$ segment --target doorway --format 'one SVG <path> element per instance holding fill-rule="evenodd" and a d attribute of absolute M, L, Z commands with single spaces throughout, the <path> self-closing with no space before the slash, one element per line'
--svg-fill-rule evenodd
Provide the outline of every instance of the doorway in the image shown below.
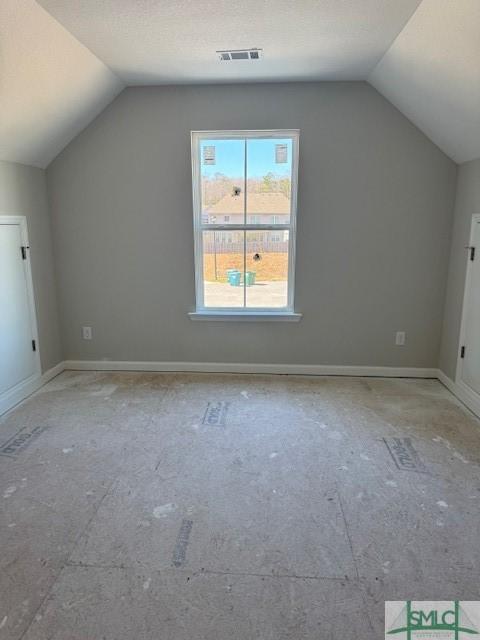
<path fill-rule="evenodd" d="M 0 413 L 24 397 L 26 387 L 41 375 L 34 298 L 30 262 L 27 224 L 24 216 L 0 216 Z"/>
<path fill-rule="evenodd" d="M 459 353 L 457 369 L 457 383 L 469 394 L 475 394 L 480 401 L 480 213 L 472 216 L 472 222 L 468 253 L 468 261 L 466 279 Z"/>

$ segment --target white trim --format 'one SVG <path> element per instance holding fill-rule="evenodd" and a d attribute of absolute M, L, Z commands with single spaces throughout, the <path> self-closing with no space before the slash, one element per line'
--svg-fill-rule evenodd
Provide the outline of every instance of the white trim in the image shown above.
<path fill-rule="evenodd" d="M 295 261 L 298 176 L 299 152 L 299 129 L 273 130 L 232 130 L 210 131 L 191 131 L 192 182 L 194 242 L 195 286 L 195 301 L 197 313 L 221 313 L 225 315 L 231 312 L 234 316 L 243 313 L 268 311 L 277 310 L 249 307 L 225 308 L 205 307 L 204 300 L 203 266 L 203 231 L 208 230 L 212 231 L 221 230 L 235 231 L 264 230 L 288 230 L 288 262 L 287 305 L 281 309 L 290 313 L 294 313 Z M 288 224 L 274 225 L 252 224 L 236 225 L 210 225 L 202 223 L 201 162 L 201 141 L 207 139 L 234 139 L 245 140 L 245 146 L 247 139 L 263 139 L 288 138 L 292 139 L 292 162 L 290 219 Z M 247 155 L 245 150 L 244 191 L 244 211 L 247 211 Z M 246 235 L 244 232 L 244 272 L 246 259 L 245 249 Z M 244 282 L 244 306 L 245 304 L 246 290 Z"/>
<path fill-rule="evenodd" d="M 0 415 L 12 409 L 17 405 L 65 370 L 64 362 L 61 362 L 56 365 L 42 374 L 35 374 L 28 379 L 23 381 L 7 392 L 0 399 Z"/>
<path fill-rule="evenodd" d="M 64 364 L 66 370 L 131 371 L 172 372 L 240 373 L 255 374 L 284 374 L 297 375 L 340 376 L 437 378 L 438 369 L 432 368 L 359 366 L 324 365 L 306 364 L 278 364 L 256 363 L 228 363 L 206 362 L 161 362 L 139 361 L 115 361 L 103 360 L 99 361 L 79 360 L 67 360 Z"/>
<path fill-rule="evenodd" d="M 0 215 L 0 226 L 7 225 L 18 226 L 20 231 L 22 246 L 27 247 L 26 254 L 26 258 L 23 262 L 25 277 L 25 284 L 27 292 L 30 317 L 31 340 L 35 340 L 36 349 L 33 353 L 34 363 L 34 373 L 26 379 L 21 381 L 13 387 L 8 389 L 0 395 L 0 415 L 2 412 L 2 407 L 9 405 L 9 397 L 16 397 L 20 389 L 27 388 L 36 380 L 40 377 L 41 373 L 40 348 L 41 347 L 39 339 L 36 315 L 36 308 L 33 284 L 30 254 L 30 246 L 26 216 L 18 215 Z"/>
<path fill-rule="evenodd" d="M 222 312 L 202 311 L 192 312 L 188 314 L 191 320 L 198 321 L 208 321 L 259 322 L 296 322 L 300 321 L 302 317 L 302 313 L 286 312 L 274 312 L 270 311 L 260 312 L 244 312 L 226 311 Z"/>
<path fill-rule="evenodd" d="M 203 231 L 272 231 L 291 230 L 291 224 L 253 224 L 249 223 L 244 225 L 240 224 L 212 224 L 200 223 L 199 228 Z M 263 215 L 273 215 L 271 214 L 260 214 Z"/>
<path fill-rule="evenodd" d="M 467 263 L 466 268 L 462 307 L 461 326 L 460 330 L 459 341 L 457 348 L 457 362 L 455 376 L 455 382 L 457 385 L 463 381 L 461 377 L 462 371 L 463 360 L 460 356 L 461 346 L 465 344 L 466 324 L 466 309 L 469 299 L 469 294 L 471 282 L 472 264 L 467 251 L 466 259 Z M 480 223 L 480 213 L 472 215 L 469 239 L 469 245 L 471 246 L 473 241 L 475 230 L 475 225 Z M 480 248 L 478 248 L 478 253 L 480 253 Z M 480 401 L 480 396 L 478 396 L 478 400 Z M 471 393 L 475 393 L 473 389 Z"/>
<path fill-rule="evenodd" d="M 455 382 L 448 377 L 443 371 L 438 370 L 438 380 L 455 396 L 471 411 L 478 417 L 480 418 L 480 397 L 470 389 L 470 387 L 461 381 L 459 382 Z"/>
<path fill-rule="evenodd" d="M 480 407 L 475 398 L 470 397 L 468 393 L 469 387 L 465 389 L 455 383 L 441 370 L 433 368 L 356 366 L 326 365 L 301 365 L 241 363 L 158 362 L 68 360 L 59 363 L 28 384 L 24 384 L 22 390 L 18 390 L 18 396 L 11 395 L 8 407 L 3 400 L 0 404 L 0 415 L 11 409 L 65 370 L 96 371 L 130 371 L 175 372 L 231 373 L 297 375 L 404 378 L 418 378 L 437 379 L 473 413 L 480 417 Z"/>
<path fill-rule="evenodd" d="M 480 417 L 480 395 L 468 386 L 463 380 L 458 380 L 456 384 L 458 391 L 454 394 L 475 414 Z"/>
<path fill-rule="evenodd" d="M 439 378 L 454 394 L 461 401 L 474 413 L 480 417 L 480 395 L 462 380 L 462 374 L 464 361 L 461 357 L 461 346 L 466 344 L 466 317 L 467 307 L 471 285 L 473 262 L 469 259 L 468 252 L 465 260 L 467 261 L 465 276 L 465 281 L 462 306 L 461 326 L 457 351 L 457 362 L 454 382 L 440 371 Z M 469 246 L 468 248 L 472 246 L 476 229 L 476 225 L 480 223 L 480 214 L 472 215 L 470 232 L 469 237 Z"/>
<path fill-rule="evenodd" d="M 258 139 L 285 138 L 297 135 L 299 134 L 300 129 L 286 129 L 246 130 L 238 130 L 194 130 L 190 133 L 199 135 L 200 139 L 238 139 L 242 140 L 247 137 L 258 138 Z"/>

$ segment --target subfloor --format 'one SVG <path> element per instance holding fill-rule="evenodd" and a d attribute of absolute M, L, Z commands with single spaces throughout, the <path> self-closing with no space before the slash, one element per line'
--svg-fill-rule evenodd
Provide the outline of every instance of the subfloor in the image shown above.
<path fill-rule="evenodd" d="M 325 377 L 65 372 L 0 421 L 0 639 L 26 640 L 368 640 L 383 637 L 384 600 L 480 600 L 480 425 L 437 381 Z"/>

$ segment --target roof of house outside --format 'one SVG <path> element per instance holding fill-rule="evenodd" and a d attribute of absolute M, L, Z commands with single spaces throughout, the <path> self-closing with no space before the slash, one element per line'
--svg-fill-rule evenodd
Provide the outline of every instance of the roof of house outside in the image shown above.
<path fill-rule="evenodd" d="M 247 212 L 249 215 L 254 214 L 290 214 L 290 201 L 286 196 L 281 193 L 250 193 L 247 198 Z M 244 210 L 244 200 L 243 195 L 239 196 L 235 196 L 227 194 L 215 204 L 208 208 L 208 214 L 243 214 Z"/>

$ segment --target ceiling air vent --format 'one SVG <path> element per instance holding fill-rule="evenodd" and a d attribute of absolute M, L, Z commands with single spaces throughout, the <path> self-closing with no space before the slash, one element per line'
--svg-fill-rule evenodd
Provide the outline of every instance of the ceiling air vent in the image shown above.
<path fill-rule="evenodd" d="M 257 60 L 261 58 L 262 54 L 262 49 L 252 48 L 253 49 L 231 50 L 217 51 L 218 56 L 221 61 L 248 60 Z"/>

